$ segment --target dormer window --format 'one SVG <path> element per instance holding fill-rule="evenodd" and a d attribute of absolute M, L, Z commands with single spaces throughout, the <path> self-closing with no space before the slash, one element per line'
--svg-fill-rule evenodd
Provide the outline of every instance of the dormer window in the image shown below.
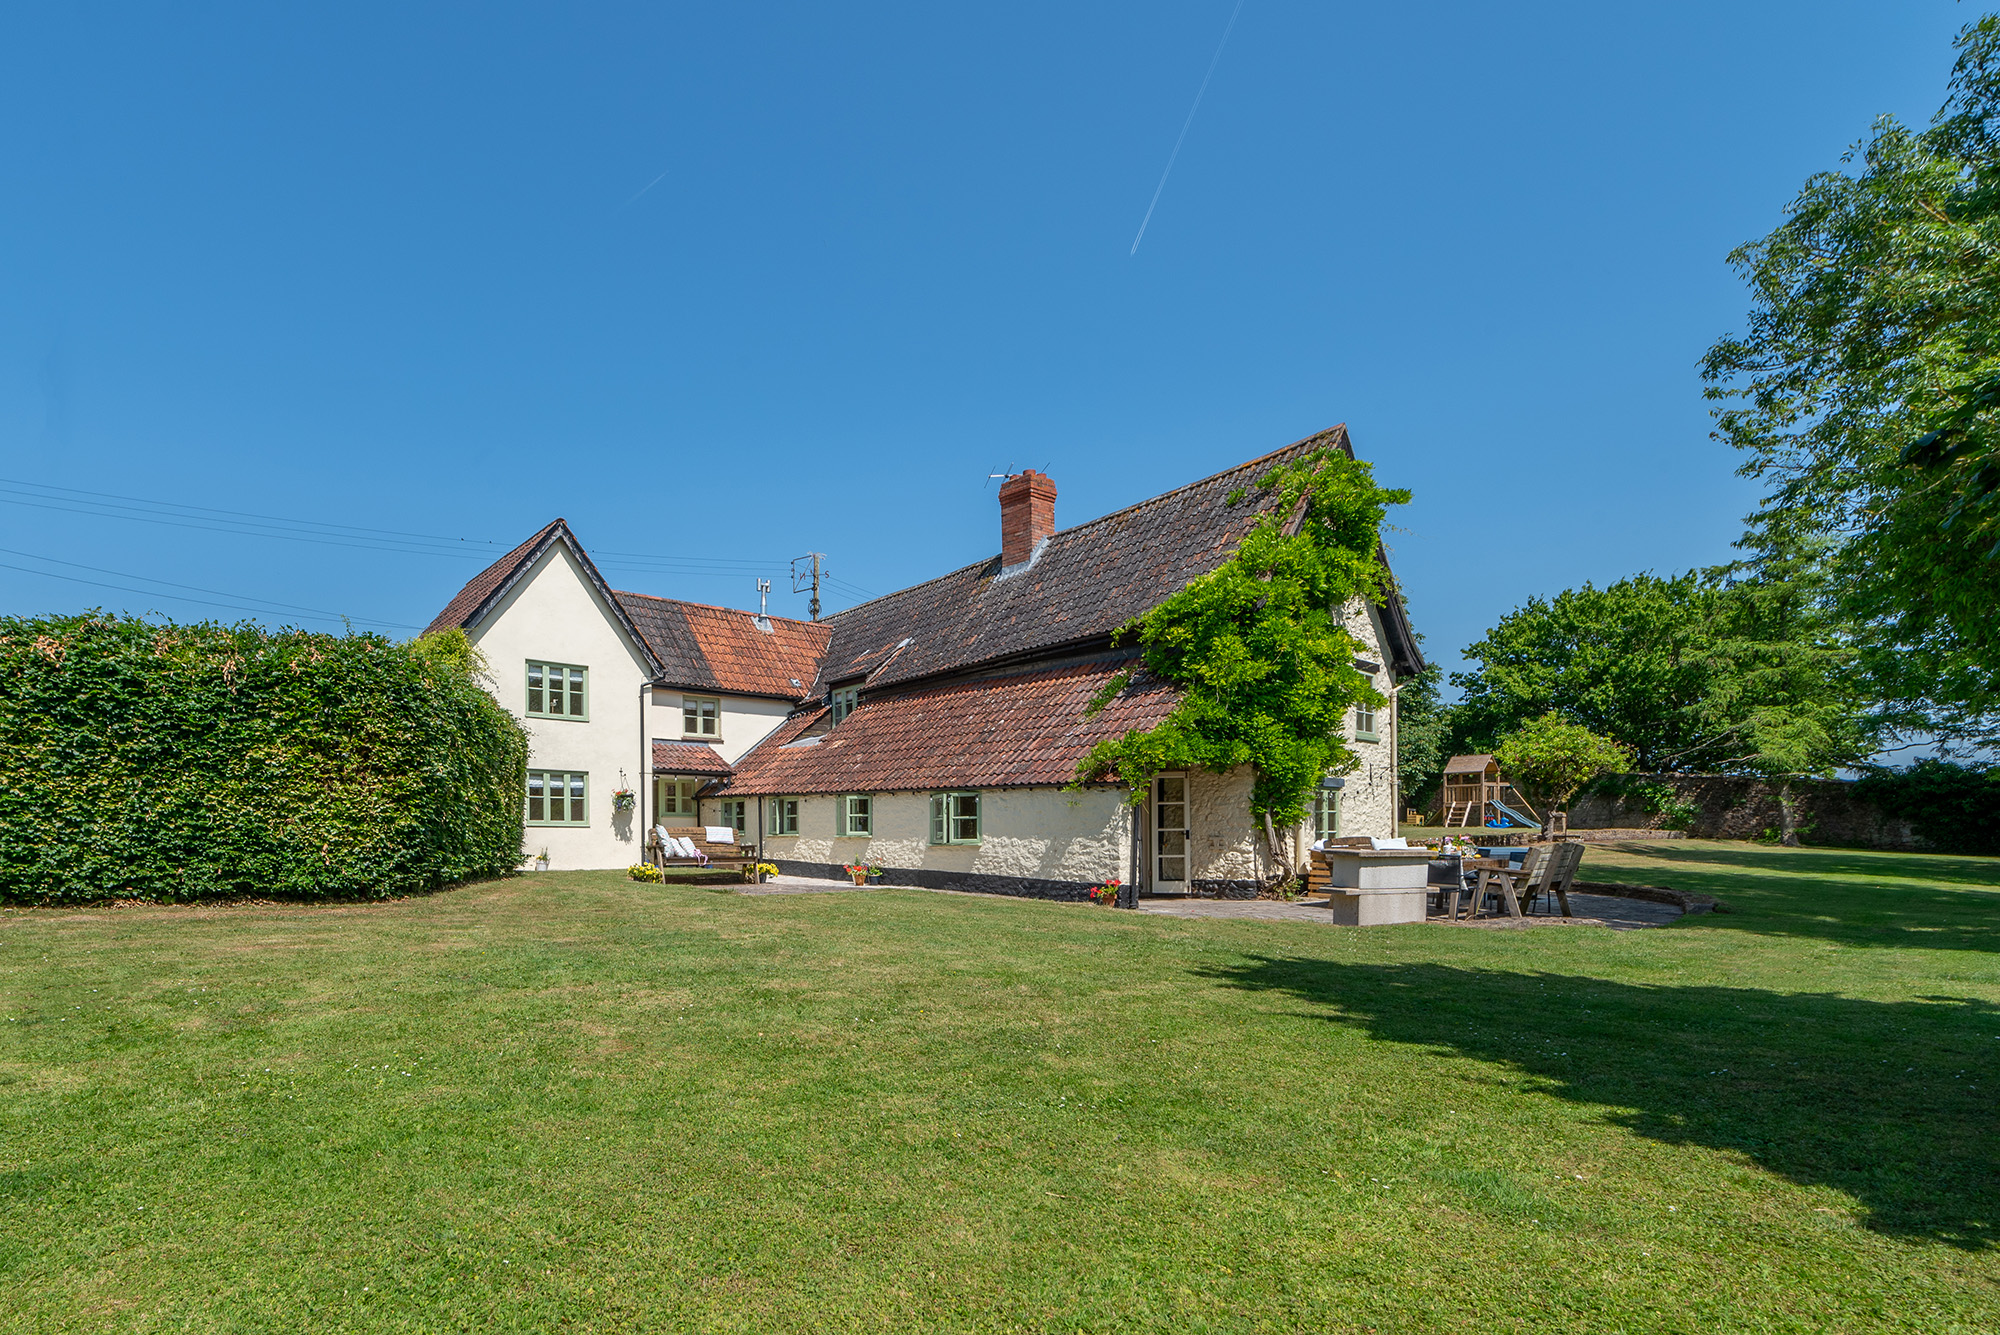
<path fill-rule="evenodd" d="M 831 724 L 837 727 L 858 705 L 858 687 L 847 687 L 830 692 Z"/>

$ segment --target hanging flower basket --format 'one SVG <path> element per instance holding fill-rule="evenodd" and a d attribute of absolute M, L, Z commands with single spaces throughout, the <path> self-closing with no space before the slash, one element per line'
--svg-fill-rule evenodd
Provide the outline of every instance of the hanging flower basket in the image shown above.
<path fill-rule="evenodd" d="M 613 809 L 618 812 L 630 812 L 636 807 L 636 794 L 631 788 L 622 788 L 615 791 L 612 795 Z"/>

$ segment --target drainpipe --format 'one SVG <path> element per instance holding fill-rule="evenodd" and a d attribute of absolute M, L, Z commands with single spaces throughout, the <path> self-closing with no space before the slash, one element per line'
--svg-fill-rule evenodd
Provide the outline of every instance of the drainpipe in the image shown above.
<path fill-rule="evenodd" d="M 1390 715 L 1390 731 L 1392 818 L 1389 834 L 1395 837 L 1403 818 L 1403 805 L 1401 797 L 1400 748 L 1400 681 L 1391 665 L 1391 688 L 1389 693 Z"/>
<path fill-rule="evenodd" d="M 1131 830 L 1131 870 L 1126 892 L 1121 898 L 1121 907 L 1136 910 L 1136 901 L 1139 890 L 1144 835 L 1142 826 L 1145 810 L 1143 805 L 1129 806 Z"/>
<path fill-rule="evenodd" d="M 646 860 L 646 841 L 651 828 L 646 819 L 646 804 L 652 781 L 652 761 L 648 734 L 647 711 L 652 684 L 649 680 L 641 685 L 638 696 L 639 710 L 639 741 L 641 748 L 641 764 L 639 770 L 643 780 L 635 794 L 642 862 Z"/>

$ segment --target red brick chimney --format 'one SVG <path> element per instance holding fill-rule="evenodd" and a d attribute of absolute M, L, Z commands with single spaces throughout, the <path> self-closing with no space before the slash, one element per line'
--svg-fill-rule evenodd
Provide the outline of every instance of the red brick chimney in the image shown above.
<path fill-rule="evenodd" d="M 1028 560 L 1041 540 L 1054 533 L 1054 504 L 1057 492 L 1051 479 L 1038 471 L 1030 469 L 1008 477 L 999 490 L 1002 524 L 1002 566 L 1016 566 Z"/>

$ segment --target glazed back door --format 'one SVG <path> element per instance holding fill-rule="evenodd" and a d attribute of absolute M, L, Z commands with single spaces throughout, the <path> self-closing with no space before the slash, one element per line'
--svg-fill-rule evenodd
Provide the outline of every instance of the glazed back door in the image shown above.
<path fill-rule="evenodd" d="M 1161 775 L 1156 778 L 1153 808 L 1154 854 L 1152 871 L 1154 893 L 1183 893 L 1187 892 L 1189 839 L 1189 830 L 1186 777 L 1182 775 Z"/>

